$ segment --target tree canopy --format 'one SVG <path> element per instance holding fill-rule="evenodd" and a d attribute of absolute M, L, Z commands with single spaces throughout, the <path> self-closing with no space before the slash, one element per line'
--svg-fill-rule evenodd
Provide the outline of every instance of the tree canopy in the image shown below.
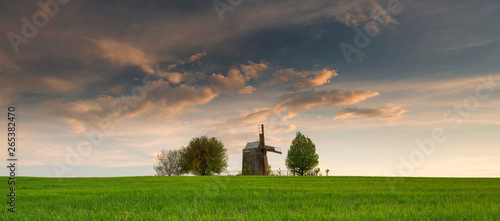
<path fill-rule="evenodd" d="M 226 170 L 228 165 L 227 160 L 228 158 L 226 153 L 227 151 L 224 147 L 224 145 L 221 141 L 214 137 L 210 138 L 206 136 L 198 137 L 192 139 L 187 147 L 182 148 L 181 153 L 181 157 L 182 165 L 184 172 L 190 172 L 194 174 L 201 175 L 205 175 L 218 174 Z"/>
<path fill-rule="evenodd" d="M 310 171 L 319 164 L 319 157 L 317 153 L 316 155 L 316 150 L 315 145 L 310 138 L 306 136 L 299 132 L 297 132 L 296 137 L 292 141 L 290 148 L 288 152 L 286 160 L 286 164 L 287 168 L 295 174 L 298 174 L 302 176 Z"/>
<path fill-rule="evenodd" d="M 170 150 L 166 151 L 164 148 L 158 155 L 157 153 L 157 162 L 155 166 L 154 167 L 157 176 L 163 176 L 167 175 L 169 176 L 174 175 L 178 175 L 182 174 L 181 161 L 181 155 L 179 150 Z"/>

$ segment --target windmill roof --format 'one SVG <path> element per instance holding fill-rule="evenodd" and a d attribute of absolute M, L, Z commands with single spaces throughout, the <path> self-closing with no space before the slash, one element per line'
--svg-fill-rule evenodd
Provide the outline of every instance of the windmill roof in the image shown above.
<path fill-rule="evenodd" d="M 244 149 L 251 149 L 258 148 L 260 143 L 259 141 L 254 141 L 256 142 L 248 142 L 245 147 Z"/>

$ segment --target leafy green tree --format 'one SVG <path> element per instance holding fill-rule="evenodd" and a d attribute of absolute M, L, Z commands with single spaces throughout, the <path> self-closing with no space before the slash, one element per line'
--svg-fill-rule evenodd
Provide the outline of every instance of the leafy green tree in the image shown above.
<path fill-rule="evenodd" d="M 330 170 L 328 169 L 326 169 L 325 172 L 326 172 L 326 176 L 328 176 Z"/>
<path fill-rule="evenodd" d="M 157 176 L 164 176 L 169 175 L 167 176 L 176 175 L 180 175 L 182 174 L 180 150 L 170 150 L 166 151 L 164 148 L 158 155 L 157 153 L 157 162 L 154 166 L 155 171 Z"/>
<path fill-rule="evenodd" d="M 297 174 L 302 176 L 310 172 L 313 168 L 317 166 L 319 162 L 319 157 L 317 153 L 316 155 L 316 150 L 315 145 L 310 138 L 305 136 L 301 133 L 297 131 L 296 137 L 292 141 L 290 148 L 287 155 L 286 162 L 287 167 L 293 174 Z"/>
<path fill-rule="evenodd" d="M 225 171 L 228 165 L 227 161 L 228 159 L 224 145 L 221 141 L 214 137 L 210 138 L 206 136 L 201 137 L 193 138 L 187 147 L 182 148 L 181 153 L 182 167 L 184 172 L 190 172 L 194 174 L 201 175 L 206 175 L 219 174 L 224 171 Z"/>

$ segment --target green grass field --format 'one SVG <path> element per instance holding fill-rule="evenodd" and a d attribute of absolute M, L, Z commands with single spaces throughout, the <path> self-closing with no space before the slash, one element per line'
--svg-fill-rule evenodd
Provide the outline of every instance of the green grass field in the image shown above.
<path fill-rule="evenodd" d="M 395 178 L 373 177 L 327 177 L 229 176 L 213 176 L 211 177 L 131 177 L 109 178 L 36 178 L 22 177 L 16 178 L 16 214 L 8 212 L 7 195 L 9 191 L 7 184 L 7 177 L 3 177 L 2 188 L 4 195 L 3 211 L 0 216 L 0 220 L 167 220 L 224 220 L 228 219 L 245 220 L 411 220 L 500 220 L 500 178 Z"/>

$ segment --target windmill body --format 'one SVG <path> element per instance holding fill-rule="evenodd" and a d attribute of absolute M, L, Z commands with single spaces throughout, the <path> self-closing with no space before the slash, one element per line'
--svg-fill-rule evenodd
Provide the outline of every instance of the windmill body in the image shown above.
<path fill-rule="evenodd" d="M 268 165 L 267 152 L 272 152 L 282 154 L 279 148 L 274 147 L 265 145 L 264 132 L 264 125 L 260 125 L 259 136 L 259 141 L 251 142 L 247 143 L 247 144 L 243 150 L 242 174 L 247 175 L 267 175 L 268 169 Z"/>

